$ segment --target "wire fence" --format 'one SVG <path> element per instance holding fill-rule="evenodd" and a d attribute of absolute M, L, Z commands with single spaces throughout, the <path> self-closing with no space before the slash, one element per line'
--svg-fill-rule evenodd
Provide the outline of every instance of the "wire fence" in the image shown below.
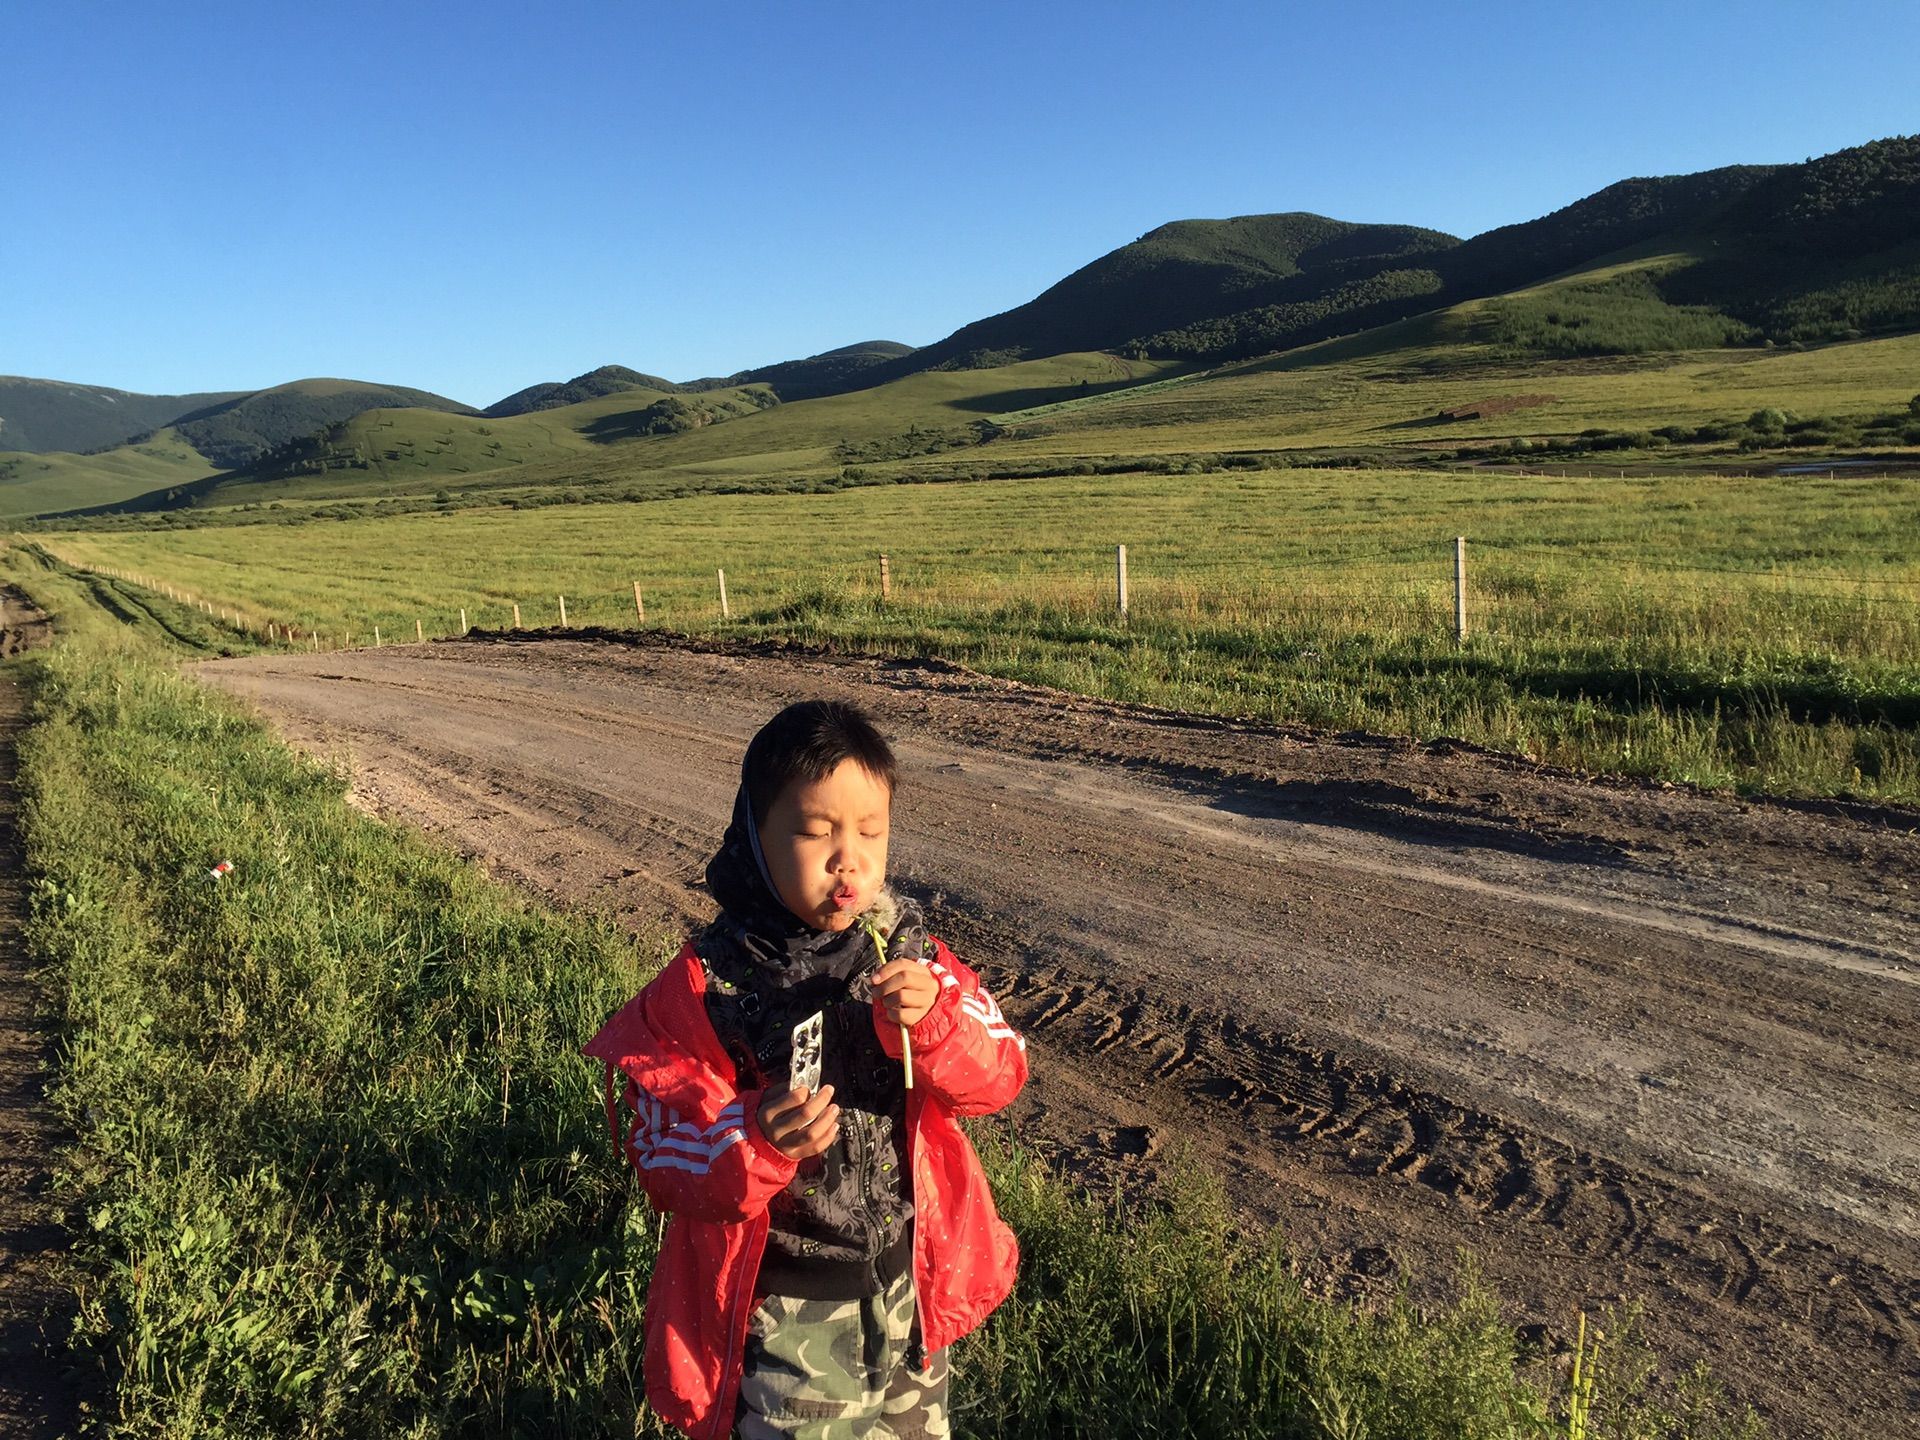
<path fill-rule="evenodd" d="M 1898 664 L 1920 663 L 1920 563 L 1877 570 L 1726 557 L 1695 558 L 1541 542 L 1464 542 L 1303 548 L 1281 556 L 1184 549 L 1178 544 L 912 551 L 748 560 L 610 580 L 618 561 L 596 556 L 575 584 L 555 584 L 555 560 L 546 556 L 539 579 L 501 575 L 421 604 L 417 581 L 335 579 L 327 614 L 306 603 L 294 614 L 204 593 L 162 577 L 102 566 L 98 572 L 166 595 L 263 642 L 298 649 L 330 649 L 417 642 L 471 632 L 598 627 L 691 630 L 839 622 L 871 627 L 1113 627 L 1142 635 L 1198 629 L 1325 639 L 1422 637 L 1464 644 L 1657 644 L 1709 651 L 1749 649 Z"/>

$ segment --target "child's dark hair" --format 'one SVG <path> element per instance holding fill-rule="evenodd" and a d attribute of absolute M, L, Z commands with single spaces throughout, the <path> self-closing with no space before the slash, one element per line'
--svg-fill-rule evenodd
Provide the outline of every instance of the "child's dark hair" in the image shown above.
<path fill-rule="evenodd" d="M 832 700 L 812 700 L 789 705 L 770 720 L 751 739 L 743 763 L 743 777 L 756 825 L 764 822 L 768 810 L 788 785 L 823 780 L 847 759 L 856 760 L 869 775 L 893 791 L 898 767 L 893 752 L 866 712 L 852 703 Z"/>

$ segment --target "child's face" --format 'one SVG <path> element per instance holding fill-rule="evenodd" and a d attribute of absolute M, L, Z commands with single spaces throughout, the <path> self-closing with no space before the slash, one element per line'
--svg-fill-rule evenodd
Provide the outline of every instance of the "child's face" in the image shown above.
<path fill-rule="evenodd" d="M 855 760 L 847 759 L 822 780 L 790 784 L 777 796 L 760 827 L 763 852 L 779 898 L 796 917 L 816 930 L 843 931 L 874 901 L 885 879 L 890 815 L 890 791 Z"/>

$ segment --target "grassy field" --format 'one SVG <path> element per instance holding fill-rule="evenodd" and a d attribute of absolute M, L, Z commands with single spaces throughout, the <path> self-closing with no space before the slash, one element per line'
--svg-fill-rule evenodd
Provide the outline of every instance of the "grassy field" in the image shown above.
<path fill-rule="evenodd" d="M 0 452 L 0 519 L 15 519 L 50 510 L 117 503 L 162 487 L 190 483 L 211 474 L 214 467 L 168 428 L 140 445 L 120 447 L 97 455 Z"/>
<path fill-rule="evenodd" d="M 649 625 L 791 636 L 888 652 L 940 654 L 988 671 L 1113 697 L 1330 727 L 1466 740 L 1572 767 L 1788 794 L 1920 798 L 1920 478 L 1846 476 L 1585 478 L 1314 469 L 858 488 L 831 495 L 705 497 L 645 504 L 460 511 L 337 525 L 47 537 L 49 548 L 75 563 L 133 571 L 265 619 L 323 632 L 327 642 L 455 633 L 463 606 L 470 625 L 505 628 L 515 602 L 527 627 L 556 624 L 562 593 L 573 624 L 634 624 L 632 583 L 642 583 Z M 1453 536 L 1469 537 L 1469 644 L 1453 640 Z M 1131 615 L 1124 625 L 1113 609 L 1113 545 L 1129 545 Z M 877 555 L 890 555 L 893 600 L 879 603 Z M 733 619 L 720 620 L 715 572 L 726 569 Z"/>
<path fill-rule="evenodd" d="M 219 641 L 190 608 L 103 608 L 104 590 L 14 548 L 0 569 L 55 615 L 61 643 L 24 660 L 36 721 L 21 752 L 32 952 L 62 1003 L 63 1063 L 54 1099 L 80 1139 L 62 1177 L 81 1305 L 80 1355 L 106 1385 L 101 1432 L 117 1436 L 666 1435 L 640 1402 L 641 1303 L 660 1232 L 607 1146 L 596 1075 L 576 1047 L 668 954 L 671 936 L 631 936 L 599 916 L 545 910 L 416 835 L 373 822 L 346 804 L 344 778 L 292 753 L 238 703 L 181 677 L 173 661 Z M 1067 1187 L 1022 1154 L 998 1120 L 969 1121 L 1025 1260 L 1015 1296 L 955 1350 L 956 1433 L 969 1437 L 1362 1435 L 1515 1440 L 1569 1433 L 1567 1381 L 1558 1366 L 1520 1356 L 1495 1299 L 1463 1268 L 1451 1309 L 1423 1315 L 1401 1299 L 1364 1312 L 1310 1298 L 1292 1272 L 1281 1237 L 1255 1241 L 1234 1232 L 1214 1184 L 1190 1171 L 1143 1209 L 1126 1210 Z M 1627 1316 L 1606 1318 L 1591 1433 L 1633 1440 L 1730 1440 L 1762 1434 L 1699 1373 L 1659 1383 Z"/>
<path fill-rule="evenodd" d="M 1176 453 L 1483 443 L 1526 436 L 1573 434 L 1590 427 L 1635 430 L 1721 418 L 1738 419 L 1767 406 L 1798 413 L 1849 414 L 1904 408 L 1920 386 L 1920 335 L 1868 340 L 1802 350 L 1745 348 L 1554 359 L 1515 359 L 1496 340 L 1502 312 L 1525 302 L 1544 303 L 1535 291 L 1470 303 L 1356 336 L 1145 389 L 1067 403 L 1011 422 L 1032 437 L 1007 443 L 1011 453 L 1074 455 L 1115 451 Z M 1485 420 L 1431 424 L 1437 413 L 1508 394 L 1552 394 L 1552 403 Z M 1583 283 L 1609 274 L 1598 270 L 1582 277 Z"/>

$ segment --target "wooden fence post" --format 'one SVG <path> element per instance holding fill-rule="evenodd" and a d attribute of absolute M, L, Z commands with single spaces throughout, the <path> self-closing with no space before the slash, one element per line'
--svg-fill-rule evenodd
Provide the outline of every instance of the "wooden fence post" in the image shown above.
<path fill-rule="evenodd" d="M 374 631 L 376 648 L 380 647 L 382 643 L 380 629 L 376 624 Z"/>
<path fill-rule="evenodd" d="M 1455 550 L 1455 607 L 1456 637 L 1458 642 L 1464 644 L 1468 636 L 1467 597 L 1466 541 L 1464 536 L 1456 537 Z"/>
<path fill-rule="evenodd" d="M 462 606 L 459 611 L 460 621 L 460 632 L 464 637 L 468 632 L 468 624 L 466 610 Z"/>
<path fill-rule="evenodd" d="M 879 557 L 879 569 L 881 598 L 883 602 L 889 601 L 891 593 L 889 556 L 883 553 Z"/>
<path fill-rule="evenodd" d="M 513 627 L 516 631 L 521 628 L 520 608 L 517 602 L 514 602 L 512 608 L 512 621 Z"/>
<path fill-rule="evenodd" d="M 724 569 L 717 569 L 720 604 L 723 618 L 730 618 L 730 614 Z"/>
<path fill-rule="evenodd" d="M 640 583 L 636 579 L 633 583 L 633 591 L 638 623 L 645 624 L 645 611 Z"/>
<path fill-rule="evenodd" d="M 1118 611 L 1123 622 L 1128 616 L 1129 605 L 1126 545 L 1117 545 L 1116 556 L 1116 587 Z"/>
<path fill-rule="evenodd" d="M 417 616 L 416 621 L 416 637 L 417 643 L 424 643 L 423 625 L 421 621 Z"/>
<path fill-rule="evenodd" d="M 564 594 L 558 595 L 559 607 L 559 618 L 561 628 L 568 628 L 568 622 Z"/>

